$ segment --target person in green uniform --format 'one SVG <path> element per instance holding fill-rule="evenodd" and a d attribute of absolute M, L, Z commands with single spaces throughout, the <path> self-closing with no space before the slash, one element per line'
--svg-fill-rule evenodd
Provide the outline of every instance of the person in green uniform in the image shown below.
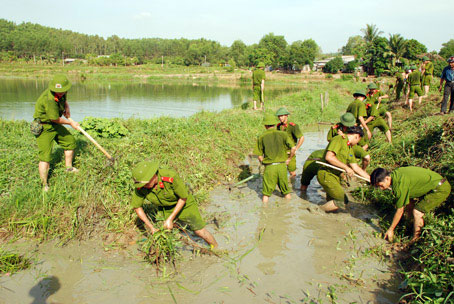
<path fill-rule="evenodd" d="M 429 60 L 431 59 L 427 56 L 422 57 L 423 62 L 421 71 L 422 77 L 422 84 L 424 91 L 424 97 L 427 97 L 433 77 L 434 69 L 434 64 Z"/>
<path fill-rule="evenodd" d="M 340 122 L 331 127 L 327 135 L 327 139 L 329 143 L 332 139 L 332 138 L 339 135 L 343 136 L 348 128 L 355 126 L 355 118 L 352 113 L 346 111 L 340 118 Z M 362 169 L 365 170 L 370 163 L 370 156 L 367 151 L 368 147 L 368 143 L 363 135 L 360 141 L 355 145 L 353 147 L 354 154 L 357 160 L 361 161 L 362 165 Z"/>
<path fill-rule="evenodd" d="M 404 76 L 404 89 L 405 101 L 405 105 L 408 105 L 408 95 L 410 90 L 408 77 L 411 72 L 411 67 L 409 66 L 405 66 L 404 71 L 405 71 Z"/>
<path fill-rule="evenodd" d="M 155 228 L 144 211 L 143 206 L 145 199 L 151 203 L 157 209 L 156 218 L 164 220 L 162 228 L 171 230 L 174 226 L 174 222 L 178 220 L 186 224 L 195 234 L 203 239 L 213 248 L 219 246 L 212 234 L 205 228 L 206 224 L 201 216 L 194 197 L 189 192 L 187 187 L 184 182 L 174 170 L 168 169 L 160 168 L 159 161 L 154 160 L 152 161 L 141 161 L 133 168 L 132 173 L 134 184 L 134 191 L 132 196 L 131 205 L 138 216 L 150 230 L 152 234 L 160 229 Z"/>
<path fill-rule="evenodd" d="M 307 189 L 312 179 L 316 176 L 319 169 L 322 165 L 321 165 L 315 162 L 318 161 L 323 161 L 323 157 L 325 152 L 324 148 L 320 150 L 317 150 L 311 153 L 304 163 L 303 168 L 301 179 L 301 183 L 300 190 L 304 192 L 308 190 Z"/>
<path fill-rule="evenodd" d="M 347 129 L 343 136 L 335 136 L 330 142 L 325 150 L 323 158 L 328 164 L 342 169 L 346 172 L 347 176 L 352 177 L 355 172 L 359 175 L 369 180 L 369 175 L 357 164 L 352 147 L 358 143 L 364 134 L 362 129 L 358 126 L 354 126 Z M 348 203 L 348 200 L 341 185 L 341 171 L 336 170 L 322 165 L 317 172 L 317 180 L 326 192 L 326 198 L 327 202 L 320 207 L 326 212 L 330 212 L 337 211 L 341 207 Z"/>
<path fill-rule="evenodd" d="M 365 121 L 365 117 L 367 117 L 366 106 L 365 108 L 364 100 L 366 99 L 366 95 L 364 91 L 358 91 L 353 94 L 354 100 L 347 108 L 346 112 L 352 113 L 353 114 L 355 118 L 357 123 L 366 131 L 368 139 L 372 138 L 372 134 L 367 125 Z"/>
<path fill-rule="evenodd" d="M 418 68 L 414 65 L 410 67 L 412 71 L 408 76 L 408 80 L 410 91 L 409 89 L 408 98 L 408 104 L 411 112 L 413 108 L 413 99 L 415 92 L 418 96 L 418 104 L 422 104 L 421 103 L 423 97 L 423 93 L 421 89 L 421 73 L 416 69 Z"/>
<path fill-rule="evenodd" d="M 253 109 L 257 111 L 257 101 L 260 101 L 260 110 L 264 109 L 264 97 L 265 77 L 265 73 L 264 71 L 265 65 L 263 62 L 259 62 L 256 69 L 253 71 L 252 76 L 253 101 Z"/>
<path fill-rule="evenodd" d="M 276 115 L 280 122 L 277 124 L 276 129 L 281 131 L 285 131 L 296 146 L 295 149 L 295 153 L 300 148 L 304 141 L 304 137 L 298 125 L 292 122 L 288 122 L 288 116 L 290 113 L 286 108 L 282 107 L 276 111 Z M 291 178 L 296 178 L 296 154 L 291 160 L 287 168 L 290 174 Z M 286 153 L 290 154 L 290 150 Z"/>
<path fill-rule="evenodd" d="M 382 99 L 390 97 L 379 90 L 375 83 L 372 83 L 368 85 L 369 92 L 367 94 L 367 99 L 365 100 L 367 116 L 366 123 L 371 132 L 376 128 L 378 128 L 384 133 L 386 137 L 388 142 L 392 143 L 390 125 L 392 125 L 392 117 L 390 112 L 386 111 L 386 108 L 382 104 Z M 386 123 L 383 117 L 387 118 L 388 123 Z"/>
<path fill-rule="evenodd" d="M 275 115 L 271 114 L 265 114 L 263 121 L 266 130 L 257 140 L 258 159 L 265 167 L 263 178 L 263 196 L 262 201 L 265 206 L 267 205 L 269 199 L 277 184 L 281 192 L 287 200 L 291 198 L 291 190 L 289 187 L 287 175 L 287 166 L 295 154 L 295 145 L 287 134 L 288 133 L 276 130 L 275 125 L 279 122 Z M 290 154 L 286 153 L 290 148 Z"/>
<path fill-rule="evenodd" d="M 54 140 L 64 149 L 66 172 L 75 172 L 79 171 L 73 166 L 74 150 L 76 147 L 75 137 L 63 125 L 69 125 L 76 130 L 79 126 L 78 123 L 69 119 L 71 115 L 66 93 L 71 88 L 71 84 L 65 75 L 55 75 L 49 84 L 47 89 L 40 95 L 35 105 L 35 111 L 33 116 L 35 121 L 42 125 L 42 132 L 36 138 L 39 154 L 39 174 L 43 184 L 43 190 L 48 192 L 48 173 L 50 165 L 51 156 Z M 61 117 L 63 114 L 65 118 Z"/>
<path fill-rule="evenodd" d="M 397 72 L 396 71 L 395 77 L 396 75 L 396 81 L 395 85 L 396 91 L 396 96 L 395 100 L 396 102 L 400 100 L 402 92 L 404 88 L 405 80 L 405 72 L 401 70 Z"/>
<path fill-rule="evenodd" d="M 428 169 L 412 166 L 407 167 L 401 167 L 391 172 L 381 168 L 375 169 L 371 174 L 371 185 L 378 187 L 382 190 L 391 189 L 396 199 L 396 209 L 391 225 L 385 234 L 384 238 L 392 242 L 394 237 L 394 231 L 405 211 L 413 215 L 414 223 L 414 233 L 411 242 L 417 241 L 421 234 L 421 230 L 424 225 L 424 215 L 438 207 L 446 200 L 451 191 L 451 186 L 449 182 L 439 174 Z M 418 198 L 417 202 L 414 201 Z"/>

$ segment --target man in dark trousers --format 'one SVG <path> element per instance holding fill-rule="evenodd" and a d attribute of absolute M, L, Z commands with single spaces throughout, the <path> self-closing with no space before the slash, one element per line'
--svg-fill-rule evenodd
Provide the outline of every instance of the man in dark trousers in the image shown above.
<path fill-rule="evenodd" d="M 441 75 L 440 82 L 439 90 L 441 93 L 443 82 L 445 82 L 443 98 L 441 108 L 441 114 L 447 114 L 447 106 L 449 96 L 450 98 L 450 103 L 449 112 L 454 111 L 454 56 L 451 56 L 448 60 L 449 65 L 444 68 Z"/>

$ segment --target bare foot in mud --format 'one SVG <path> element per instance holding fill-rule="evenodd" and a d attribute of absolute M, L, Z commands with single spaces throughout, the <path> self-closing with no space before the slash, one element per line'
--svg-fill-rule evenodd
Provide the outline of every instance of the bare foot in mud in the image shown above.
<path fill-rule="evenodd" d="M 284 197 L 285 199 L 290 200 L 292 198 L 291 195 L 292 194 L 286 194 Z"/>
<path fill-rule="evenodd" d="M 333 202 L 332 200 L 320 206 L 321 209 L 327 213 L 335 212 L 339 210 L 339 208 L 334 204 L 334 200 Z"/>

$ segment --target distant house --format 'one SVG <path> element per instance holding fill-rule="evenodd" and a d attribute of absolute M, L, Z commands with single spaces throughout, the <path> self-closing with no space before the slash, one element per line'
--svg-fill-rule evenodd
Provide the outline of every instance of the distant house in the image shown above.
<path fill-rule="evenodd" d="M 330 57 L 330 58 L 322 60 L 315 61 L 314 63 L 313 70 L 317 71 L 321 71 L 326 64 L 328 62 L 335 58 L 336 57 Z M 344 55 L 346 56 L 341 56 L 341 58 L 343 61 L 344 65 L 348 64 L 350 62 L 355 60 L 355 57 L 352 55 Z"/>

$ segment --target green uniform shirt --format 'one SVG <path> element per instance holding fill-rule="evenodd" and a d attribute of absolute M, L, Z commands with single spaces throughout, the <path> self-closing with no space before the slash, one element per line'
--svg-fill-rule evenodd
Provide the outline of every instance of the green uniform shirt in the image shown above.
<path fill-rule="evenodd" d="M 366 117 L 367 114 L 365 105 L 361 100 L 357 99 L 356 99 L 351 103 L 350 103 L 348 107 L 346 112 L 350 112 L 351 113 L 355 116 L 357 123 L 360 123 L 358 118 L 361 117 Z"/>
<path fill-rule="evenodd" d="M 187 188 L 184 182 L 174 170 L 166 169 L 158 169 L 157 176 L 158 174 L 158 183 L 154 188 L 148 189 L 143 187 L 135 190 L 132 197 L 131 206 L 135 209 L 143 206 L 143 203 L 146 198 L 152 205 L 167 207 L 176 205 L 179 198 L 186 199 L 190 196 L 189 195 Z M 186 202 L 187 204 L 191 202 Z"/>
<path fill-rule="evenodd" d="M 425 66 L 425 70 L 424 75 L 427 76 L 433 76 L 434 69 L 434 65 L 430 60 Z"/>
<path fill-rule="evenodd" d="M 399 84 L 403 84 L 404 82 L 404 78 L 401 72 L 397 72 L 395 76 L 396 76 L 397 83 Z"/>
<path fill-rule="evenodd" d="M 371 116 L 378 117 L 379 115 L 380 107 L 377 108 L 378 103 L 379 105 L 378 98 L 383 96 L 386 94 L 382 93 L 384 92 L 378 91 L 373 94 L 368 93 L 367 96 L 366 101 L 365 99 L 366 110 L 368 117 Z"/>
<path fill-rule="evenodd" d="M 356 159 L 351 145 L 350 145 L 347 137 L 339 136 L 335 136 L 330 142 L 325 150 L 324 154 L 323 159 L 326 159 L 326 155 L 329 150 L 335 153 L 338 160 L 346 164 L 356 163 Z M 327 167 L 323 168 L 337 175 L 341 175 L 341 171 L 335 170 Z"/>
<path fill-rule="evenodd" d="M 48 88 L 41 95 L 38 99 L 35 105 L 35 111 L 33 117 L 40 120 L 42 122 L 50 122 L 53 120 L 57 120 L 63 114 L 65 107 L 66 97 L 66 93 L 60 100 L 56 101 L 56 98 Z"/>
<path fill-rule="evenodd" d="M 421 73 L 418 71 L 413 71 L 415 72 L 410 73 L 408 77 L 408 81 L 410 86 L 414 86 L 418 85 L 418 87 L 421 83 Z"/>
<path fill-rule="evenodd" d="M 262 82 L 265 78 L 265 74 L 264 70 L 258 68 L 253 71 L 252 78 L 253 86 L 260 86 Z"/>
<path fill-rule="evenodd" d="M 287 150 L 291 149 L 294 145 L 294 144 L 287 134 L 286 132 L 275 130 L 277 129 L 272 128 L 267 130 L 258 138 L 257 143 L 257 148 L 260 155 L 264 156 L 263 164 L 268 164 L 275 163 L 284 162 L 288 159 Z"/>
<path fill-rule="evenodd" d="M 428 169 L 412 166 L 407 167 L 402 167 L 395 170 L 391 173 L 391 187 L 393 192 L 396 197 L 396 208 L 400 208 L 409 204 L 410 198 L 417 198 L 426 194 L 437 187 L 439 182 L 444 178 L 441 175 Z"/>
<path fill-rule="evenodd" d="M 343 124 L 339 122 L 331 127 L 327 134 L 327 141 L 331 141 L 332 138 L 338 135 L 338 130 L 340 129 L 342 132 L 344 128 Z"/>
<path fill-rule="evenodd" d="M 295 146 L 298 141 L 303 135 L 298 125 L 291 122 L 290 122 L 286 125 L 279 123 L 276 127 L 276 129 L 281 131 L 285 131 L 293 142 L 293 146 L 294 144 Z"/>

